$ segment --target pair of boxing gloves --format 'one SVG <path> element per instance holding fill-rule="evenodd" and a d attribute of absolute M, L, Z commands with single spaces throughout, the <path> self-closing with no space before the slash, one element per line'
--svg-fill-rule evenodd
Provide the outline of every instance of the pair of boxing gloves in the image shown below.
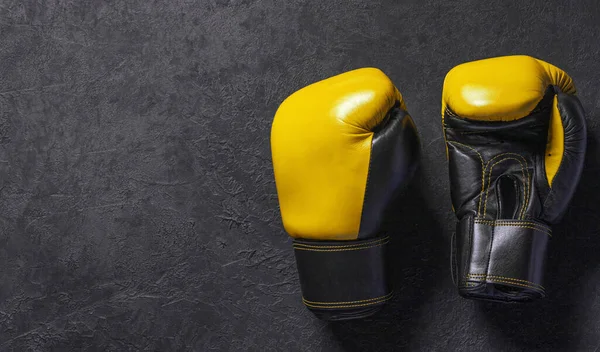
<path fill-rule="evenodd" d="M 562 70 L 541 60 L 526 56 L 508 56 L 466 63 L 453 68 L 445 78 L 442 97 L 442 123 L 449 165 L 452 205 L 458 219 L 452 257 L 459 292 L 463 297 L 508 302 L 522 302 L 544 297 L 543 279 L 547 245 L 551 235 L 551 225 L 559 221 L 568 206 L 581 175 L 586 147 L 586 130 L 584 113 L 571 78 Z M 319 317 L 326 320 L 340 320 L 366 317 L 378 311 L 392 295 L 386 272 L 386 246 L 390 238 L 380 230 L 385 209 L 401 188 L 408 183 L 417 166 L 419 157 L 419 136 L 401 94 L 385 74 L 375 68 L 362 68 L 309 85 L 289 96 L 276 111 L 271 133 L 272 157 L 277 191 L 284 228 L 292 238 L 304 305 Z"/>

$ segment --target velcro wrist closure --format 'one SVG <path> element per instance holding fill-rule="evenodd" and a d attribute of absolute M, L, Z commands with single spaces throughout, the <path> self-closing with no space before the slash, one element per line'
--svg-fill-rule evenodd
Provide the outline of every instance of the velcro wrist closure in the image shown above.
<path fill-rule="evenodd" d="M 318 241 L 295 239 L 293 244 L 302 292 L 304 304 L 320 318 L 326 320 L 340 320 L 360 318 L 371 315 L 380 309 L 383 304 L 391 298 L 392 294 L 388 284 L 385 257 L 385 250 L 390 237 L 378 237 L 365 240 L 349 241 Z"/>
<path fill-rule="evenodd" d="M 470 217 L 465 217 L 459 222 L 457 230 L 457 250 L 455 254 L 458 273 L 459 292 L 463 297 L 509 302 L 523 302 L 545 297 L 545 290 L 543 286 L 543 279 L 546 256 L 547 244 L 551 234 L 551 230 L 548 225 L 537 221 L 508 219 L 498 220 L 488 220 Z"/>

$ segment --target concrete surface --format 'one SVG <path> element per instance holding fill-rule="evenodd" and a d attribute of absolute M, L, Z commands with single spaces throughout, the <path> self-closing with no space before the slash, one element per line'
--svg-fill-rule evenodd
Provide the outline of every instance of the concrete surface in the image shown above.
<path fill-rule="evenodd" d="M 598 140 L 600 133 L 600 2 L 596 0 L 325 1 L 227 0 L 30 1 L 5 0 L 0 3 L 0 351 L 184 351 L 600 351 L 600 164 Z M 553 230 L 546 287 L 548 298 L 535 304 L 513 306 L 467 301 L 457 296 L 450 277 L 449 240 L 454 228 L 440 118 L 441 87 L 446 72 L 455 65 L 470 60 L 508 54 L 531 54 L 565 69 L 574 79 L 587 114 L 590 139 L 586 172 L 565 220 Z M 282 230 L 270 157 L 269 134 L 274 111 L 285 97 L 306 84 L 364 65 L 379 67 L 390 76 L 402 92 L 422 136 L 423 164 L 417 181 L 392 209 L 385 227 L 393 234 L 395 298 L 381 314 L 363 321 L 329 324 L 315 319 L 301 304 L 291 242 Z"/>

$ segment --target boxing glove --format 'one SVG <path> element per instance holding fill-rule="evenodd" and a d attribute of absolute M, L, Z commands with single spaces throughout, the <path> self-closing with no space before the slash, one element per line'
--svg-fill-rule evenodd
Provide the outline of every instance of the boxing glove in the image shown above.
<path fill-rule="evenodd" d="M 416 128 L 406 109 L 402 96 L 387 76 L 378 69 L 363 68 L 338 75 L 310 85 L 292 94 L 278 108 L 272 125 L 271 142 L 273 167 L 282 220 L 286 232 L 292 237 L 303 301 L 307 308 L 323 320 L 340 320 L 366 317 L 376 312 L 392 295 L 386 273 L 385 250 L 390 238 L 381 231 L 382 216 L 386 207 L 399 188 L 407 183 L 417 164 L 419 144 Z"/>
<path fill-rule="evenodd" d="M 559 221 L 566 210 L 579 181 L 582 171 L 586 146 L 586 129 L 584 113 L 572 80 L 564 71 L 543 61 L 527 56 L 508 56 L 466 63 L 455 67 L 448 73 L 444 81 L 442 103 L 442 118 L 448 157 L 452 204 L 458 219 L 453 260 L 460 294 L 464 297 L 509 302 L 531 301 L 546 296 L 543 281 L 547 244 L 552 234 L 551 225 Z"/>

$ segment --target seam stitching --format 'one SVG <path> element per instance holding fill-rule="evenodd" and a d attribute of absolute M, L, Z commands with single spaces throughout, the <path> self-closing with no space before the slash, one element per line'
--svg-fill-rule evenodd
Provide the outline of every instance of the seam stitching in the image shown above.
<path fill-rule="evenodd" d="M 494 227 L 504 227 L 502 226 L 511 227 L 516 227 L 529 229 L 533 229 L 537 231 L 545 234 L 549 236 L 550 237 L 552 237 L 551 231 L 548 230 L 543 228 L 532 226 L 527 226 L 528 224 L 510 223 L 496 224 L 485 222 L 477 222 L 477 223 L 486 225 Z"/>
<path fill-rule="evenodd" d="M 302 298 L 304 302 L 315 304 L 334 305 L 348 304 L 361 303 L 369 302 L 384 299 L 390 297 L 393 293 L 393 291 L 383 296 L 367 299 L 351 301 L 347 301 L 327 302 L 312 301 L 305 299 L 307 298 Z"/>
<path fill-rule="evenodd" d="M 293 248 L 297 250 L 301 250 L 317 252 L 333 252 L 350 251 L 367 249 L 381 246 L 386 244 L 390 242 L 389 241 L 385 241 L 371 246 L 358 247 L 341 249 L 315 249 L 302 247 L 298 247 L 294 246 Z"/>
<path fill-rule="evenodd" d="M 489 281 L 492 283 L 500 283 L 514 285 L 532 289 L 538 291 L 543 292 L 546 290 L 535 286 L 528 285 L 515 282 L 507 281 L 499 279 L 490 279 Z M 466 288 L 470 288 L 473 287 L 477 285 L 476 283 L 468 282 L 464 285 L 460 287 Z"/>
<path fill-rule="evenodd" d="M 476 219 L 475 222 L 478 223 L 503 225 L 504 224 L 525 224 L 529 225 L 536 226 L 543 228 L 546 230 L 551 231 L 551 228 L 543 224 L 537 222 L 524 220 L 494 220 L 480 219 Z"/>
<path fill-rule="evenodd" d="M 369 306 L 378 304 L 383 303 L 391 299 L 393 292 L 388 295 L 380 297 L 380 299 L 365 303 L 355 304 L 350 304 L 338 303 L 344 305 L 339 305 L 335 302 L 328 304 L 314 304 L 310 303 L 303 298 L 303 303 L 307 306 L 313 308 L 330 309 L 352 308 Z"/>
<path fill-rule="evenodd" d="M 489 280 L 485 279 L 484 280 L 493 282 L 497 282 L 509 284 L 529 288 L 540 291 L 545 291 L 545 288 L 522 283 L 517 282 L 513 281 L 505 280 L 494 278 L 489 278 Z M 462 287 L 470 287 L 466 285 Z"/>
<path fill-rule="evenodd" d="M 293 243 L 293 247 L 313 248 L 318 249 L 327 249 L 350 248 L 358 248 L 376 244 L 379 244 L 380 242 L 384 242 L 389 240 L 389 236 L 381 238 L 362 243 L 345 245 L 319 245 L 299 243 Z"/>
<path fill-rule="evenodd" d="M 508 277 L 494 275 L 476 274 L 468 274 L 469 277 L 472 277 L 476 279 L 484 279 L 489 278 L 493 279 L 496 278 L 506 280 L 510 280 L 525 283 L 543 288 L 545 288 L 543 286 L 534 282 L 529 281 L 521 279 L 519 279 Z"/>

